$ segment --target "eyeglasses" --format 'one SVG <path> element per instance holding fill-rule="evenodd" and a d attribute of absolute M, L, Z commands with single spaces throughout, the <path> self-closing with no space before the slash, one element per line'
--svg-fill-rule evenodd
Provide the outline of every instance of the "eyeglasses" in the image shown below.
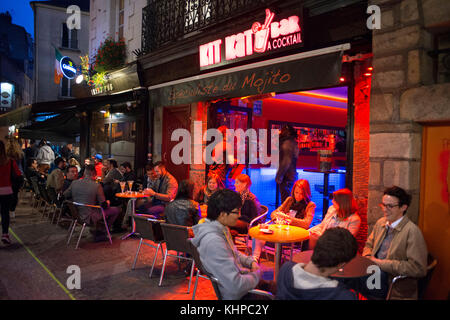
<path fill-rule="evenodd" d="M 385 208 L 392 209 L 400 205 L 398 204 L 393 205 L 391 204 L 379 203 L 379 205 L 381 208 Z"/>

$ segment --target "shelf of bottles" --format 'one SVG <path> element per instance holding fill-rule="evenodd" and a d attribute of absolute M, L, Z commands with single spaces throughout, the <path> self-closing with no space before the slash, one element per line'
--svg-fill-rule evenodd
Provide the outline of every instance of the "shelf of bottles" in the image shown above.
<path fill-rule="evenodd" d="M 296 124 L 289 123 L 296 131 L 299 150 L 301 154 L 306 154 L 320 150 L 329 150 L 335 153 L 341 152 L 345 152 L 345 147 L 346 143 L 345 138 L 346 136 L 344 128 L 325 128 L 311 127 L 299 124 L 295 125 Z M 272 123 L 271 129 L 281 129 L 286 123 L 276 122 L 278 123 Z"/>

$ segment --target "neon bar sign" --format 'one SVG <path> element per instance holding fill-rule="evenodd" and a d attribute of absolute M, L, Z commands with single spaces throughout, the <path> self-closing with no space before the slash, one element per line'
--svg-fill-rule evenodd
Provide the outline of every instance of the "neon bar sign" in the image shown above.
<path fill-rule="evenodd" d="M 251 56 L 256 53 L 264 53 L 268 51 L 275 50 L 297 44 L 302 43 L 301 30 L 298 16 L 291 16 L 278 22 L 272 22 L 275 14 L 266 8 L 266 18 L 263 25 L 258 22 L 254 22 L 251 29 L 245 31 L 234 35 L 226 36 L 224 42 L 220 39 L 199 46 L 200 67 L 205 67 L 214 65 L 222 62 L 222 48 L 224 44 L 225 55 L 224 56 L 225 60 L 230 61 L 239 58 Z"/>

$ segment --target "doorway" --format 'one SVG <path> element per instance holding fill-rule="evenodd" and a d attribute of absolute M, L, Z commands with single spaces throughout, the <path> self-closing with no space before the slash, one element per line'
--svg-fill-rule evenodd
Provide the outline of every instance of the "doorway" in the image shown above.
<path fill-rule="evenodd" d="M 450 270 L 450 209 L 449 205 L 450 189 L 450 122 L 442 125 L 425 125 L 423 134 L 421 185 L 420 194 L 421 196 L 419 224 L 427 244 L 428 250 L 438 261 L 438 263 L 428 287 L 426 294 L 426 299 L 447 299 L 450 295 L 450 276 L 447 271 Z"/>

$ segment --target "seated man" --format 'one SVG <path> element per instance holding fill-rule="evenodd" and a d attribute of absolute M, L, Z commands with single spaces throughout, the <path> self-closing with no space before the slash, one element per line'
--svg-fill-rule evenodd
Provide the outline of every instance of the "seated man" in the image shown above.
<path fill-rule="evenodd" d="M 256 261 L 252 256 L 247 256 L 238 251 L 234 244 L 228 227 L 235 225 L 239 216 L 242 205 L 242 201 L 240 195 L 233 191 L 226 189 L 216 191 L 211 196 L 208 203 L 207 216 L 204 223 L 193 226 L 195 236 L 192 241 L 193 245 L 197 247 L 202 264 L 206 270 L 219 280 L 219 289 L 224 299 L 242 299 L 247 295 L 249 290 L 256 288 L 260 280 L 260 271 L 259 266 Z"/>
<path fill-rule="evenodd" d="M 126 181 L 135 181 L 135 183 L 137 179 L 135 174 L 132 169 L 130 162 L 125 162 L 120 165 L 119 169 L 123 176 L 125 182 Z M 134 187 L 133 188 L 134 190 L 138 190 Z"/>
<path fill-rule="evenodd" d="M 175 178 L 167 171 L 163 162 L 159 161 L 160 162 L 155 163 L 153 170 L 157 181 L 153 184 L 152 182 L 151 188 L 145 188 L 144 193 L 152 197 L 151 201 L 149 201 L 138 207 L 138 213 L 142 213 L 152 215 L 156 218 L 162 218 L 166 204 L 167 204 L 174 199 L 177 193 L 178 188 L 178 184 Z"/>
<path fill-rule="evenodd" d="M 84 204 L 93 205 L 101 205 L 104 211 L 108 226 L 110 228 L 120 212 L 120 209 L 116 207 L 109 207 L 109 203 L 106 199 L 101 184 L 95 182 L 96 176 L 96 171 L 94 165 L 87 165 L 85 169 L 83 178 L 72 182 L 70 186 L 64 193 L 65 199 Z M 102 241 L 107 240 L 105 232 L 102 227 L 103 219 L 101 212 L 97 209 L 86 207 L 78 207 L 78 211 L 81 218 L 85 222 L 90 223 L 96 226 L 95 235 L 95 241 Z"/>
<path fill-rule="evenodd" d="M 276 298 L 283 300 L 356 300 L 356 295 L 338 282 L 328 277 L 336 272 L 356 256 L 357 250 L 357 241 L 347 229 L 337 227 L 326 230 L 317 242 L 310 262 L 306 264 L 300 263 L 287 262 L 281 267 L 277 282 L 277 291 Z"/>
<path fill-rule="evenodd" d="M 54 189 L 56 193 L 60 193 L 62 190 L 64 182 L 64 174 L 63 170 L 65 170 L 66 166 L 66 162 L 63 158 L 59 157 L 53 161 L 56 167 L 48 176 L 46 184 L 47 188 L 52 188 Z"/>
<path fill-rule="evenodd" d="M 381 284 L 382 288 L 382 297 L 386 295 L 389 284 L 393 277 L 399 275 L 403 275 L 415 278 L 419 278 L 426 275 L 427 263 L 427 247 L 421 231 L 405 214 L 411 202 L 411 197 L 406 191 L 399 187 L 394 186 L 385 190 L 380 206 L 381 206 L 384 216 L 377 221 L 367 241 L 362 256 L 366 256 L 376 263 L 387 276 L 381 277 L 390 280 Z M 417 281 L 413 279 L 408 279 L 400 282 L 395 286 L 391 296 L 392 299 L 417 299 Z M 370 290 L 362 293 L 368 296 L 372 295 Z"/>
<path fill-rule="evenodd" d="M 37 160 L 34 158 L 28 158 L 27 161 L 27 166 L 25 170 L 25 176 L 30 183 L 31 183 L 31 179 L 32 177 L 36 177 L 38 181 L 38 182 L 42 182 L 45 183 L 45 176 L 41 173 L 38 171 L 38 167 Z"/>
<path fill-rule="evenodd" d="M 74 180 L 77 180 L 78 176 L 78 170 L 76 166 L 70 165 L 67 169 L 66 179 L 64 181 L 62 192 L 66 191 Z"/>

